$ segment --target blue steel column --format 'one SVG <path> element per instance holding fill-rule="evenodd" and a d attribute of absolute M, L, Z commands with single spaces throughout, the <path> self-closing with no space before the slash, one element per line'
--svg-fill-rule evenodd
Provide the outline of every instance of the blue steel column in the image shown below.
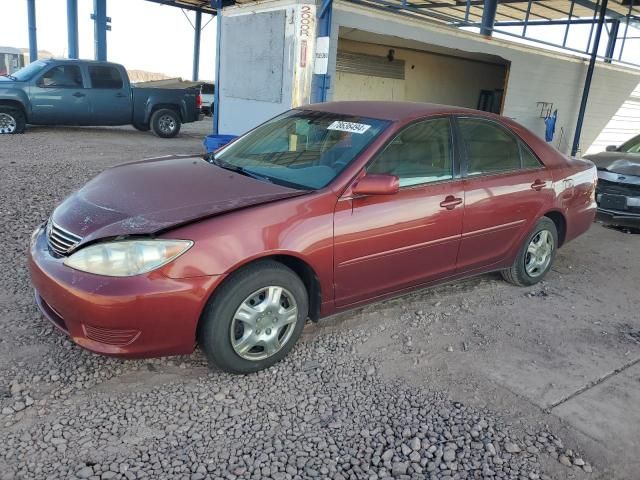
<path fill-rule="evenodd" d="M 222 29 L 222 0 L 211 0 L 212 7 L 216 9 L 216 57 L 215 74 L 214 97 L 213 128 L 213 135 L 219 135 L 219 126 L 220 104 L 219 100 L 220 88 L 221 51 Z"/>
<path fill-rule="evenodd" d="M 107 59 L 107 23 L 106 0 L 94 0 L 94 12 L 92 17 L 95 23 L 94 31 L 95 45 L 95 60 L 106 61 Z"/>
<path fill-rule="evenodd" d="M 318 15 L 318 26 L 317 37 L 331 37 L 332 21 L 332 0 L 324 0 Z M 329 86 L 329 75 L 325 73 L 326 74 L 314 74 L 312 84 L 313 86 L 311 99 L 313 103 L 325 102 L 327 97 L 327 93 Z"/>
<path fill-rule="evenodd" d="M 68 57 L 75 59 L 79 58 L 78 39 L 78 17 L 77 0 L 67 0 L 67 23 L 68 45 Z"/>
<path fill-rule="evenodd" d="M 195 24 L 194 28 L 195 32 L 194 37 L 193 65 L 192 81 L 197 81 L 199 76 L 199 65 L 200 49 L 201 31 L 201 27 L 202 11 L 196 11 Z"/>
<path fill-rule="evenodd" d="M 38 58 L 37 35 L 36 34 L 36 19 L 35 0 L 27 0 L 28 14 L 29 45 L 29 52 L 30 62 L 36 61 Z"/>
<path fill-rule="evenodd" d="M 605 17 L 607 9 L 608 0 L 602 0 L 600 7 L 595 39 L 586 76 L 580 108 L 571 152 L 571 156 L 575 156 L 579 148 L 579 144 L 586 110 L 589 93 L 595 66 L 596 59 Z"/>
<path fill-rule="evenodd" d="M 605 62 L 611 63 L 614 56 L 617 40 L 619 29 L 620 24 L 620 20 L 613 20 L 611 24 L 611 30 L 610 28 L 609 38 L 605 55 Z"/>
<path fill-rule="evenodd" d="M 483 13 L 480 30 L 480 34 L 487 36 L 491 36 L 494 27 L 497 9 L 498 1 L 496 0 L 484 0 L 484 4 Z"/>

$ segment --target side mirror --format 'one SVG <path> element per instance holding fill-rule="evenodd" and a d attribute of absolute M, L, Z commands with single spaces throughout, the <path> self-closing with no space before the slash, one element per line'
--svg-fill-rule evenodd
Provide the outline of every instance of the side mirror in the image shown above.
<path fill-rule="evenodd" d="M 399 179 L 396 175 L 382 174 L 368 174 L 363 177 L 353 186 L 352 191 L 354 195 L 389 195 L 397 193 L 399 190 Z"/>
<path fill-rule="evenodd" d="M 615 145 L 610 145 L 606 147 L 606 151 L 609 152 L 613 152 L 617 151 L 618 147 Z"/>

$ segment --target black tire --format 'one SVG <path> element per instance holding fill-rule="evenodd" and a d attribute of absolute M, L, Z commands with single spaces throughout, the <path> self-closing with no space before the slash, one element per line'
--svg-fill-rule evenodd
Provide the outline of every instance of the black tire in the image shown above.
<path fill-rule="evenodd" d="M 198 342 L 210 363 L 227 372 L 243 374 L 255 372 L 269 367 L 281 360 L 287 355 L 298 339 L 308 316 L 308 294 L 302 281 L 292 270 L 280 263 L 270 260 L 265 260 L 248 266 L 231 275 L 215 293 L 209 301 L 200 320 L 198 335 Z M 275 334 L 284 333 L 288 340 L 274 353 L 266 358 L 253 360 L 242 357 L 232 346 L 232 329 L 236 312 L 248 297 L 268 286 L 276 286 L 284 288 L 287 294 L 291 294 L 297 305 L 297 317 L 290 327 L 285 327 L 281 330 L 275 330 Z M 257 346 L 248 351 L 248 355 L 260 355 L 261 346 Z M 271 320 L 263 317 L 267 330 Z M 236 334 L 235 328 L 233 335 L 242 337 L 245 333 Z M 260 329 L 254 331 L 260 334 Z M 257 353 L 251 352 L 257 349 Z"/>
<path fill-rule="evenodd" d="M 151 127 L 149 126 L 151 125 L 147 124 L 134 123 L 132 124 L 134 128 L 140 131 L 145 132 L 149 131 Z"/>
<path fill-rule="evenodd" d="M 503 278 L 508 282 L 518 286 L 531 286 L 541 281 L 546 275 L 551 268 L 555 259 L 558 246 L 558 235 L 555 223 L 547 217 L 542 217 L 536 224 L 529 235 L 526 237 L 513 265 L 509 268 L 501 271 Z M 526 266 L 531 254 L 528 251 L 531 242 L 544 232 L 548 232 L 552 239 L 552 246 L 548 263 L 544 268 L 538 268 L 538 272 L 532 275 L 528 272 Z"/>
<path fill-rule="evenodd" d="M 24 133 L 26 126 L 26 118 L 24 112 L 18 108 L 8 107 L 10 106 L 0 106 L 0 134 L 19 134 Z"/>
<path fill-rule="evenodd" d="M 150 124 L 153 131 L 158 137 L 165 138 L 172 138 L 179 134 L 181 126 L 180 118 L 177 112 L 171 109 L 159 109 L 153 113 L 150 120 Z"/>

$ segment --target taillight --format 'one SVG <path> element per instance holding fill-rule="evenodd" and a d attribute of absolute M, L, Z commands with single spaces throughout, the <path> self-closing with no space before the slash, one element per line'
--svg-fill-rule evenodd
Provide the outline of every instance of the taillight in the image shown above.
<path fill-rule="evenodd" d="M 202 104 L 202 95 L 199 93 L 196 98 L 196 104 L 197 108 L 201 108 Z"/>

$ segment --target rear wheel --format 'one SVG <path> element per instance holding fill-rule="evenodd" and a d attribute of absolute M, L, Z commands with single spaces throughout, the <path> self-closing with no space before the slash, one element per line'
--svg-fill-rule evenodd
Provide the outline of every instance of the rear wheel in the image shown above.
<path fill-rule="evenodd" d="M 0 106 L 0 134 L 19 134 L 24 132 L 26 125 L 26 119 L 24 113 L 18 109 L 10 107 Z"/>
<path fill-rule="evenodd" d="M 543 217 L 536 224 L 533 230 L 527 237 L 512 267 L 501 272 L 504 279 L 512 284 L 520 286 L 529 286 L 537 283 L 543 279 L 551 267 L 555 258 L 558 242 L 558 235 L 555 223 L 547 217 Z"/>
<path fill-rule="evenodd" d="M 285 357 L 299 338 L 308 314 L 308 296 L 305 286 L 298 276 L 286 266 L 274 261 L 262 261 L 233 274 L 215 293 L 206 308 L 201 319 L 198 338 L 200 345 L 211 363 L 226 371 L 234 373 L 250 373 L 267 368 Z"/>
<path fill-rule="evenodd" d="M 154 133 L 161 138 L 173 138 L 179 133 L 181 126 L 179 115 L 174 110 L 168 109 L 160 109 L 152 114 L 150 123 Z"/>

